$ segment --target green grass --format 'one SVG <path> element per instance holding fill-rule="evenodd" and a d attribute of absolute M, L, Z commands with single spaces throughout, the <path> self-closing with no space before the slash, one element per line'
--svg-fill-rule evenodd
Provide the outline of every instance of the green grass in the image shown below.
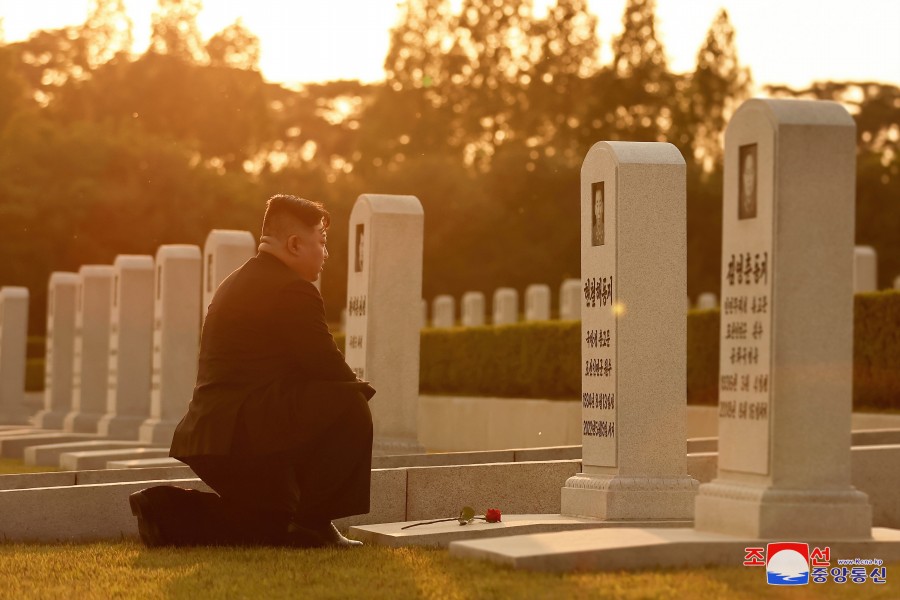
<path fill-rule="evenodd" d="M 445 550 L 409 548 L 399 549 L 368 547 L 356 550 L 299 550 L 272 548 L 241 549 L 237 548 L 148 549 L 134 542 L 68 545 L 0 544 L 0 598 L 31 599 L 184 598 L 194 600 L 202 598 L 379 598 L 401 599 L 427 598 L 456 599 L 529 598 L 689 598 L 693 599 L 824 598 L 897 598 L 896 585 L 891 580 L 900 564 L 887 567 L 888 584 L 823 584 L 787 589 L 767 586 L 762 568 L 734 567 L 614 573 L 581 573 L 555 574 L 520 572 L 483 562 L 452 558 Z"/>
<path fill-rule="evenodd" d="M 25 465 L 23 460 L 19 459 L 0 458 L 0 475 L 48 472 L 60 471 L 60 468 L 45 466 L 33 466 Z"/>

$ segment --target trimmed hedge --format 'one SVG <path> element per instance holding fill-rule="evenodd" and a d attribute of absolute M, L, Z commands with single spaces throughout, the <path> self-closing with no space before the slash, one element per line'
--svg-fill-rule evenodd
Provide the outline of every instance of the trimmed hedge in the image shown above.
<path fill-rule="evenodd" d="M 890 291 L 856 294 L 854 304 L 854 380 L 853 385 L 854 407 L 881 409 L 900 409 L 900 291 Z"/>
<path fill-rule="evenodd" d="M 530 397 L 574 400 L 580 396 L 580 321 L 549 321 L 492 327 L 440 329 L 423 329 L 421 339 L 420 388 L 423 393 L 505 397 Z M 853 404 L 855 409 L 900 409 L 900 291 L 890 291 L 856 295 L 854 313 L 854 369 Z M 693 405 L 716 405 L 718 401 L 719 310 L 689 311 L 687 321 L 687 402 Z M 336 334 L 335 339 L 343 351 L 343 334 Z"/>
<path fill-rule="evenodd" d="M 577 400 L 580 395 L 581 376 L 580 343 L 581 327 L 579 321 L 548 321 L 499 326 L 422 330 L 421 339 L 420 387 L 422 392 L 432 394 L 559 399 Z M 856 295 L 854 307 L 854 409 L 900 409 L 900 291 L 886 291 Z M 687 400 L 689 404 L 716 405 L 718 400 L 719 310 L 689 311 L 687 319 Z M 26 389 L 37 392 L 43 388 L 44 371 L 43 358 L 35 358 L 32 353 L 43 347 L 43 338 L 29 338 L 29 358 L 27 364 Z M 343 352 L 344 334 L 338 333 L 334 338 Z"/>

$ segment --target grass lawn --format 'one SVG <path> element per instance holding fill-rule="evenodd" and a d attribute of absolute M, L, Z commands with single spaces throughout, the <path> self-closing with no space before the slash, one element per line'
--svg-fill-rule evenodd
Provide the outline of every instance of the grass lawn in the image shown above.
<path fill-rule="evenodd" d="M 887 584 L 813 584 L 785 589 L 766 585 L 763 568 L 734 567 L 625 573 L 588 573 L 554 574 L 519 572 L 482 562 L 451 558 L 445 549 L 393 549 L 370 547 L 354 550 L 299 550 L 272 548 L 241 549 L 237 548 L 147 549 L 134 542 L 69 545 L 0 544 L 0 598 L 20 599 L 199 598 L 410 598 L 473 599 L 510 598 L 687 598 L 691 599 L 828 598 L 898 598 L 895 582 L 899 565 L 887 565 Z"/>
<path fill-rule="evenodd" d="M 40 466 L 31 466 L 25 465 L 23 460 L 19 459 L 0 458 L 0 475 L 9 474 L 37 473 L 42 472 L 50 472 L 59 471 L 60 469 L 56 467 Z"/>

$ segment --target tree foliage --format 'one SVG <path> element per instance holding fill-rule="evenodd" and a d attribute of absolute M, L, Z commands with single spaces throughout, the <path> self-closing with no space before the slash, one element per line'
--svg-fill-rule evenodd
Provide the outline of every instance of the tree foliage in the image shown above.
<path fill-rule="evenodd" d="M 278 192 L 294 193 L 325 202 L 334 217 L 323 289 L 329 318 L 337 321 L 345 299 L 348 216 L 357 195 L 366 192 L 415 194 L 426 211 L 424 296 L 479 290 L 489 294 L 498 286 L 556 285 L 580 271 L 580 161 L 598 140 L 668 141 L 679 147 L 687 162 L 688 291 L 691 296 L 719 289 L 721 242 L 722 134 L 736 106 L 749 95 L 750 72 L 739 62 L 734 28 L 722 10 L 699 45 L 695 70 L 673 74 L 657 32 L 654 0 L 628 0 L 610 65 L 599 62 L 597 20 L 584 0 L 555 0 L 544 17 L 536 17 L 530 0 L 463 0 L 455 13 L 450 0 L 405 0 L 391 34 L 384 82 L 330 81 L 290 89 L 264 81 L 259 71 L 260 40 L 239 20 L 204 41 L 197 28 L 200 0 L 160 0 L 153 19 L 150 49 L 132 55 L 132 33 L 123 0 L 92 0 L 87 21 L 81 26 L 36 32 L 30 39 L 0 47 L 0 285 L 27 285 L 32 291 L 32 329 L 41 331 L 47 277 L 52 270 L 74 270 L 86 263 L 110 263 L 118 253 L 153 253 L 160 243 L 202 243 L 211 228 L 258 230 L 266 197 Z M 849 107 L 858 124 L 857 240 L 879 250 L 882 287 L 900 272 L 900 88 L 869 82 L 820 82 L 807 89 L 767 88 L 769 95 L 836 100 Z"/>

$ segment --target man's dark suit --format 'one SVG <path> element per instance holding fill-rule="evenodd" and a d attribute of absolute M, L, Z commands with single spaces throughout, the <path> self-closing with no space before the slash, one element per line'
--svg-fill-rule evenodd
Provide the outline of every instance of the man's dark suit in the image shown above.
<path fill-rule="evenodd" d="M 186 463 L 221 496 L 192 494 L 192 500 L 176 508 L 186 517 L 179 526 L 190 528 L 199 513 L 213 511 L 221 517 L 187 536 L 187 542 L 201 543 L 212 534 L 216 541 L 235 541 L 221 530 L 229 520 L 260 531 L 270 527 L 281 530 L 287 521 L 301 519 L 327 520 L 368 512 L 372 437 L 372 424 L 367 401 L 375 392 L 367 383 L 359 382 L 335 344 L 326 324 L 323 301 L 317 289 L 272 255 L 261 252 L 223 281 L 212 300 L 202 331 L 197 384 L 188 411 L 175 431 L 170 455 Z"/>

